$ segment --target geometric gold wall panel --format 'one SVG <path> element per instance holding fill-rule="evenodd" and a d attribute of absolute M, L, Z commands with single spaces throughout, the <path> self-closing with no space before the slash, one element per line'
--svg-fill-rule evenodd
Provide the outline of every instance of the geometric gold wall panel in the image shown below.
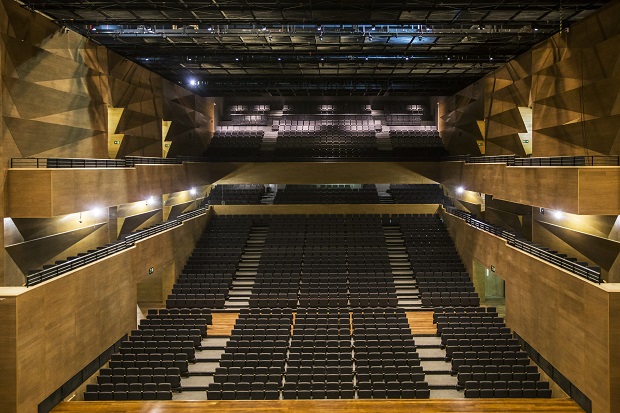
<path fill-rule="evenodd" d="M 479 154 L 474 149 L 479 137 L 472 133 L 470 125 L 477 120 L 485 119 L 487 123 L 486 155 L 514 154 L 525 157 L 530 151 L 518 135 L 531 133 L 531 156 L 620 155 L 620 24 L 620 2 L 612 2 L 583 20 L 572 25 L 569 32 L 558 33 L 452 97 L 440 101 L 440 126 L 442 138 L 453 154 Z M 532 107 L 532 122 L 529 130 L 523 122 L 519 108 Z M 482 104 L 462 103 L 465 96 Z"/>
<path fill-rule="evenodd" d="M 92 42 L 74 32 L 67 32 L 43 16 L 25 9 L 13 0 L 0 0 L 0 128 L 1 132 L 0 177 L 4 177 L 10 158 L 29 157 L 117 158 L 129 155 L 162 157 L 162 120 L 166 119 L 174 125 L 166 136 L 169 147 L 181 152 L 202 154 L 213 130 L 213 103 L 203 98 Z M 4 251 L 0 256 L 0 273 L 4 273 L 3 259 L 7 256 Z M 4 187 L 0 184 L 0 195 L 5 199 Z M 0 218 L 5 217 L 4 209 L 0 206 Z M 0 220 L 0 233 L 4 233 L 3 226 Z"/>

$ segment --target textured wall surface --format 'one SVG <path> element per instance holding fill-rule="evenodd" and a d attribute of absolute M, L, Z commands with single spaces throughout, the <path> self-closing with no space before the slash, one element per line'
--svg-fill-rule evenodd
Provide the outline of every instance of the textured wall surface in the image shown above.
<path fill-rule="evenodd" d="M 453 154 L 496 155 L 512 153 L 523 156 L 528 153 L 527 146 L 531 146 L 532 156 L 583 155 L 620 155 L 620 73 L 618 64 L 620 57 L 620 1 L 612 3 L 561 33 L 541 43 L 488 76 L 454 95 L 440 100 L 440 125 L 442 137 Z M 532 108 L 530 123 L 523 115 L 521 108 Z M 529 132 L 531 137 L 523 135 Z"/>
<path fill-rule="evenodd" d="M 187 90 L 100 46 L 73 32 L 67 32 L 41 15 L 28 11 L 12 0 L 0 0 L 0 65 L 1 89 L 0 194 L 5 198 L 6 169 L 11 158 L 29 157 L 118 158 L 129 155 L 154 156 L 202 153 L 213 133 L 213 103 Z M 26 263 L 26 257 L 34 250 L 47 251 L 39 257 L 41 262 L 57 259 L 104 244 L 108 239 L 106 226 L 66 225 L 74 219 L 59 215 L 50 219 L 37 221 L 38 230 L 19 240 L 19 233 L 33 223 L 8 221 L 6 232 L 0 222 L 0 240 L 7 249 L 0 255 L 0 285 L 19 285 L 22 280 L 13 276 L 27 270 L 35 262 Z M 49 195 L 28 201 L 32 205 L 50 203 L 53 196 Z M 5 206 L 4 201 L 0 206 L 0 217 L 6 217 Z M 93 204 L 78 210 L 92 209 Z"/>

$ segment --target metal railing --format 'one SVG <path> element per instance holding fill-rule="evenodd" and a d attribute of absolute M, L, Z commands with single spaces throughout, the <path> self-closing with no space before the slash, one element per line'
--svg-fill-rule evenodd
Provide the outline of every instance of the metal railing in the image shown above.
<path fill-rule="evenodd" d="M 568 156 L 546 157 L 520 158 L 515 155 L 482 156 L 472 157 L 469 155 L 456 155 L 444 157 L 444 161 L 460 161 L 468 163 L 504 163 L 510 166 L 620 166 L 620 160 L 619 156 Z"/>
<path fill-rule="evenodd" d="M 134 245 L 138 241 L 157 234 L 180 225 L 187 220 L 205 214 L 209 209 L 203 207 L 180 215 L 174 219 L 127 235 L 121 240 L 107 246 L 82 254 L 78 254 L 78 257 L 70 259 L 39 271 L 36 271 L 26 276 L 26 286 L 29 287 L 40 283 L 109 256 L 115 253 L 126 249 Z"/>
<path fill-rule="evenodd" d="M 619 166 L 619 156 L 562 156 L 560 157 L 545 157 L 523 158 L 516 158 L 514 165 L 517 166 Z"/>
<path fill-rule="evenodd" d="M 132 167 L 136 165 L 151 164 L 181 164 L 183 160 L 176 158 L 166 158 L 148 157 L 128 156 L 124 158 L 127 167 Z"/>
<path fill-rule="evenodd" d="M 182 164 L 183 160 L 180 158 L 163 158 L 147 157 L 129 156 L 122 159 L 106 159 L 84 158 L 11 158 L 10 163 L 10 168 L 119 168 L 134 167 L 135 165 L 156 164 L 161 164 L 165 165 L 172 164 Z"/>
<path fill-rule="evenodd" d="M 43 282 L 83 266 L 111 255 L 115 253 L 126 249 L 132 246 L 134 244 L 123 240 L 102 248 L 93 251 L 53 266 L 31 274 L 28 274 L 26 278 L 26 286 L 29 287 Z"/>
<path fill-rule="evenodd" d="M 487 156 L 471 157 L 465 162 L 470 163 L 505 163 L 510 166 L 515 164 L 516 155 L 500 155 L 498 156 Z"/>
<path fill-rule="evenodd" d="M 556 252 L 527 241 L 518 239 L 514 233 L 499 227 L 474 218 L 473 214 L 454 208 L 446 208 L 447 212 L 464 220 L 471 225 L 486 232 L 488 232 L 507 240 L 507 244 L 519 249 L 553 264 L 595 283 L 601 284 L 603 281 L 600 268 L 596 267 L 589 267 L 587 263 L 583 262 L 579 262 Z"/>
<path fill-rule="evenodd" d="M 175 219 L 173 220 L 164 222 L 160 224 L 134 232 L 124 236 L 124 240 L 128 242 L 134 243 L 137 241 L 151 236 L 182 224 L 182 222 Z"/>

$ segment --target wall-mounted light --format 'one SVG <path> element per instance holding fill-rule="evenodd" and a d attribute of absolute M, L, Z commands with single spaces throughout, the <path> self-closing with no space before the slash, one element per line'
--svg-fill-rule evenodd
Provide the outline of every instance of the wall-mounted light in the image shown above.
<path fill-rule="evenodd" d="M 194 196 L 198 193 L 197 192 L 196 188 L 192 187 L 189 191 L 190 195 Z"/>
<path fill-rule="evenodd" d="M 100 218 L 104 216 L 105 215 L 105 211 L 104 208 L 98 207 L 96 207 L 91 210 L 91 214 L 96 218 Z"/>
<path fill-rule="evenodd" d="M 155 197 L 151 196 L 147 198 L 145 202 L 145 203 L 148 207 L 149 203 L 153 203 L 154 199 L 154 198 Z"/>
<path fill-rule="evenodd" d="M 465 190 L 464 187 L 460 186 L 456 188 L 457 195 L 458 194 L 463 194 Z"/>
<path fill-rule="evenodd" d="M 563 212 L 559 210 L 556 210 L 552 212 L 553 216 L 555 219 L 559 219 L 563 218 L 564 214 Z"/>

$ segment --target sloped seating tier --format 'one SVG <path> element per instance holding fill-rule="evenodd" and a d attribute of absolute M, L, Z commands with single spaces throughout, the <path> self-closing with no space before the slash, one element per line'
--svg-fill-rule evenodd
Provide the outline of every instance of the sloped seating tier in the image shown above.
<path fill-rule="evenodd" d="M 252 226 L 252 218 L 248 216 L 214 216 L 209 224 L 204 233 L 198 241 L 194 250 L 187 261 L 173 288 L 173 292 L 167 297 L 167 308 L 201 307 L 208 308 L 223 308 L 234 278 L 247 240 Z"/>
<path fill-rule="evenodd" d="M 382 221 L 379 215 L 313 215 L 309 216 L 272 216 L 249 303 L 250 307 L 288 308 L 316 306 L 337 308 L 367 306 L 396 306 L 397 300 L 385 239 L 382 233 Z"/>
<path fill-rule="evenodd" d="M 443 204 L 444 198 L 443 192 L 439 184 L 391 184 L 388 191 L 391 195 L 395 203 L 400 204 Z"/>
<path fill-rule="evenodd" d="M 279 131 L 274 153 L 275 157 L 310 158 L 350 158 L 373 158 L 380 157 L 375 132 L 364 129 L 366 126 L 349 126 L 350 131 L 341 131 L 339 127 L 323 126 L 315 130 L 310 130 L 303 126 L 300 130 L 288 129 Z"/>
<path fill-rule="evenodd" d="M 373 184 L 365 184 L 358 188 L 353 188 L 349 185 L 286 185 L 286 187 L 278 190 L 274 199 L 274 204 L 379 204 L 379 198 L 376 186 Z"/>
<path fill-rule="evenodd" d="M 493 307 L 441 307 L 434 309 L 434 321 L 437 325 L 437 334 L 442 336 L 442 344 L 446 346 L 447 360 L 451 360 L 453 374 L 457 374 L 458 385 L 465 390 L 465 397 L 470 398 L 522 398 L 545 398 L 552 397 L 548 382 L 540 380 L 540 375 L 537 366 L 531 364 L 526 352 L 521 350 L 519 344 Z"/>
<path fill-rule="evenodd" d="M 461 260 L 444 225 L 437 216 L 410 216 L 397 219 L 400 227 L 411 262 L 411 266 L 414 271 L 420 294 L 422 307 L 449 306 L 479 306 L 480 300 Z"/>
<path fill-rule="evenodd" d="M 386 114 L 385 117 L 385 124 L 388 126 L 416 126 L 422 124 L 423 116 L 416 114 Z"/>
<path fill-rule="evenodd" d="M 212 158 L 236 158 L 246 156 L 256 156 L 259 154 L 264 135 L 264 131 L 252 130 L 226 130 L 228 131 L 215 132 L 204 155 L 207 159 Z"/>
<path fill-rule="evenodd" d="M 221 359 L 220 366 L 216 368 L 213 383 L 209 385 L 207 392 L 207 398 L 211 400 L 259 399 L 264 400 L 275 400 L 279 398 L 282 379 L 284 372 L 293 315 L 291 310 L 264 310 L 253 309 L 241 311 Z"/>
<path fill-rule="evenodd" d="M 265 193 L 265 185 L 253 184 L 227 185 L 215 185 L 212 189 L 205 201 L 209 204 L 214 205 L 220 204 L 239 205 L 252 205 L 260 204 L 262 198 Z"/>

